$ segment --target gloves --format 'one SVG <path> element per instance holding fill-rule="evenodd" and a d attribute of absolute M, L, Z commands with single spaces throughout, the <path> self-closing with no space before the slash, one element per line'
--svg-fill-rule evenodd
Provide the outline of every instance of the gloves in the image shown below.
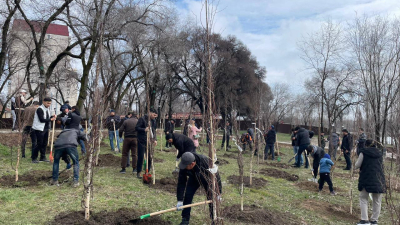
<path fill-rule="evenodd" d="M 177 205 L 176 208 L 177 206 L 177 211 L 181 211 L 182 209 L 179 208 L 183 206 L 183 202 L 182 201 L 178 201 Z"/>

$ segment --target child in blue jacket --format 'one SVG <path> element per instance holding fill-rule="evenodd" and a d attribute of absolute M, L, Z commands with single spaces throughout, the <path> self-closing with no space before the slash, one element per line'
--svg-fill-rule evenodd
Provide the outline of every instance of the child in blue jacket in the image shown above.
<path fill-rule="evenodd" d="M 320 174 L 319 191 L 322 191 L 325 181 L 326 182 L 328 183 L 330 192 L 331 195 L 335 195 L 335 193 L 333 189 L 333 185 L 330 176 L 330 172 L 331 168 L 334 164 L 330 158 L 330 156 L 329 154 L 325 154 L 323 158 L 320 161 Z"/>

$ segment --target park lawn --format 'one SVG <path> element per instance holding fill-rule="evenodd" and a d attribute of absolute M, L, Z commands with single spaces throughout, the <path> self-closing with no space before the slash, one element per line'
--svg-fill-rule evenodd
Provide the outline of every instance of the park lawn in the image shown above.
<path fill-rule="evenodd" d="M 285 171 L 291 174 L 297 174 L 300 178 L 298 182 L 293 182 L 278 178 L 271 177 L 255 173 L 254 177 L 264 177 L 268 182 L 264 188 L 245 188 L 244 204 L 251 205 L 257 205 L 273 211 L 290 213 L 301 224 L 333 224 L 338 225 L 352 224 L 359 219 L 357 181 L 353 182 L 353 195 L 356 217 L 351 220 L 332 216 L 319 210 L 318 205 L 314 208 L 310 202 L 316 202 L 324 206 L 349 207 L 349 193 L 350 181 L 339 178 L 334 179 L 334 186 L 341 189 L 336 197 L 325 194 L 319 195 L 315 192 L 302 190 L 295 185 L 299 182 L 304 182 L 312 176 L 310 170 L 289 168 L 290 169 L 281 169 L 263 164 L 255 164 L 252 168 L 256 171 L 265 168 L 272 168 Z M 55 216 L 62 212 L 82 210 L 81 203 L 83 191 L 83 185 L 76 189 L 72 188 L 68 182 L 64 183 L 59 187 L 50 186 L 48 182 L 41 182 L 38 186 L 14 188 L 0 186 L 0 224 L 45 224 L 53 220 Z M 94 196 L 90 206 L 93 212 L 108 211 L 115 211 L 121 208 L 133 208 L 148 213 L 176 206 L 176 195 L 156 189 L 150 188 L 132 175 L 130 167 L 125 175 L 119 173 L 120 167 L 96 167 L 94 174 Z M 226 153 L 218 148 L 218 157 L 227 160 L 229 164 L 221 165 L 219 169 L 223 185 L 223 206 L 227 206 L 240 203 L 239 186 L 230 184 L 227 180 L 228 176 L 239 174 L 236 159 L 221 156 Z M 159 135 L 159 141 L 154 158 L 163 159 L 164 163 L 155 163 L 156 178 L 171 177 L 171 173 L 175 166 L 175 153 L 160 151 L 160 147 L 166 145 Z M 8 147 L 0 146 L 0 176 L 14 174 L 11 164 L 11 156 Z M 33 170 L 52 170 L 52 165 L 48 163 L 31 164 L 28 153 L 27 159 L 22 159 L 19 170 L 21 175 Z M 207 224 L 208 218 L 208 209 L 201 207 L 192 209 L 191 224 Z M 174 224 L 180 224 L 180 212 L 171 212 L 160 216 L 164 219 L 170 221 Z M 286 163 L 292 154 L 292 150 L 288 148 L 281 148 L 283 155 L 280 163 Z M 389 216 L 383 202 L 380 224 L 388 224 Z M 250 154 L 244 154 L 245 176 L 249 175 L 250 170 L 249 166 Z M 204 146 L 199 149 L 199 153 L 208 154 L 208 147 Z M 102 154 L 110 153 L 110 147 L 104 147 L 100 150 Z M 196 195 L 194 201 L 204 201 L 204 196 Z M 238 151 L 231 142 L 232 148 L 230 152 L 236 155 Z M 346 174 L 340 168 L 336 168 L 335 173 Z M 65 163 L 60 161 L 60 170 L 65 168 Z M 225 224 L 236 224 L 225 220 Z M 220 139 L 215 146 L 220 147 Z M 81 179 L 82 175 L 83 165 L 81 165 Z M 103 141 L 108 144 L 108 139 Z M 257 162 L 256 157 L 253 162 Z M 329 188 L 325 185 L 324 189 Z"/>

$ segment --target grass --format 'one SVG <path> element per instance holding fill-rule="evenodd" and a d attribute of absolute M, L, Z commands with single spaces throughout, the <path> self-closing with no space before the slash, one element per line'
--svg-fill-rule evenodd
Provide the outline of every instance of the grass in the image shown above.
<path fill-rule="evenodd" d="M 81 201 L 83 190 L 83 185 L 76 189 L 72 188 L 68 183 L 64 183 L 59 187 L 50 186 L 46 181 L 34 187 L 20 188 L 10 188 L 0 187 L 0 224 L 45 224 L 61 212 L 82 210 Z M 342 206 L 348 206 L 349 202 L 348 192 L 350 184 L 349 180 L 334 178 L 334 186 L 346 191 L 334 197 L 327 195 L 319 195 L 313 192 L 301 190 L 293 182 L 256 174 L 255 177 L 262 177 L 268 180 L 268 185 L 261 189 L 245 188 L 244 204 L 255 204 L 273 210 L 290 213 L 304 224 L 328 224 L 343 225 L 351 223 L 350 221 L 328 215 L 321 215 L 321 211 L 304 207 L 304 201 L 312 200 L 327 204 L 336 204 Z M 101 167 L 94 170 L 94 195 L 90 205 L 93 212 L 108 211 L 115 211 L 120 208 L 135 208 L 148 213 L 176 206 L 176 195 L 147 187 L 130 173 L 120 174 L 118 167 Z M 223 206 L 231 205 L 240 203 L 238 186 L 229 184 L 227 177 L 238 173 L 236 159 L 223 158 L 231 163 L 219 167 L 223 185 Z M 170 177 L 175 165 L 175 153 L 162 152 L 158 150 L 161 146 L 165 147 L 165 142 L 159 135 L 159 141 L 155 157 L 166 160 L 162 163 L 156 163 L 155 167 L 157 179 L 164 177 Z M 0 145 L 0 176 L 13 174 L 9 149 Z M 22 159 L 20 166 L 20 175 L 33 170 L 52 170 L 52 165 L 48 163 L 31 164 L 29 159 L 30 153 L 27 159 Z M 207 224 L 208 210 L 203 207 L 199 207 L 192 210 L 191 224 Z M 284 171 L 299 175 L 301 181 L 305 181 L 311 177 L 310 170 L 289 168 Z M 180 213 L 173 212 L 160 216 L 176 225 L 180 222 Z M 281 152 L 285 154 L 280 163 L 286 163 L 292 154 L 292 149 L 286 148 L 281 148 Z M 388 224 L 388 213 L 385 209 L 385 203 L 383 203 L 380 224 Z M 250 155 L 245 153 L 245 176 L 249 176 L 249 167 Z M 353 185 L 354 189 L 353 194 L 354 204 L 358 209 L 358 193 L 356 189 L 357 181 Z M 256 171 L 270 166 L 260 165 L 253 165 Z M 101 154 L 110 153 L 110 148 L 105 147 L 101 149 Z M 196 195 L 194 201 L 202 201 L 206 197 Z M 202 146 L 199 150 L 200 153 L 207 154 L 207 148 Z M 341 169 L 337 168 L 335 173 L 345 173 Z M 283 140 L 285 136 L 278 133 L 278 138 Z M 60 169 L 64 169 L 65 163 L 60 162 Z M 232 152 L 238 153 L 232 143 Z M 224 151 L 219 151 L 218 156 L 223 155 Z M 216 146 L 220 147 L 220 141 L 217 141 Z M 81 165 L 81 178 L 82 176 L 83 165 Z M 225 224 L 234 224 L 226 221 Z M 325 189 L 329 188 L 325 185 Z"/>

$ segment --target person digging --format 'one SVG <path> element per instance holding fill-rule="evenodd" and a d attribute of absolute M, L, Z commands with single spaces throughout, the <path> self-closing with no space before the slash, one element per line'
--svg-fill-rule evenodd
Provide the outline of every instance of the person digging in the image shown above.
<path fill-rule="evenodd" d="M 178 162 L 182 155 L 186 152 L 190 152 L 194 153 L 196 152 L 196 148 L 194 144 L 193 140 L 186 136 L 182 134 L 174 133 L 170 133 L 166 135 L 166 139 L 169 144 L 173 144 L 177 150 L 176 162 Z M 176 168 L 173 172 L 173 174 L 179 172 L 178 168 Z"/>
<path fill-rule="evenodd" d="M 211 173 L 209 170 L 209 157 L 197 153 L 187 152 L 182 154 L 181 160 L 179 164 L 179 174 L 177 188 L 177 210 L 180 211 L 182 206 L 187 205 L 192 203 L 193 197 L 199 187 L 202 186 L 206 192 L 207 196 L 207 200 L 211 200 L 213 198 L 212 185 L 208 183 L 211 182 Z M 182 221 L 179 225 L 189 225 L 191 208 L 185 208 L 182 212 Z M 220 197 L 222 190 L 221 180 L 218 172 L 216 172 L 215 175 L 216 176 L 219 193 L 217 193 L 217 198 L 220 202 Z M 213 206 L 210 202 L 209 206 L 210 216 L 213 220 Z"/>
<path fill-rule="evenodd" d="M 317 182 L 318 169 L 320 165 L 320 161 L 325 155 L 325 151 L 320 147 L 312 145 L 309 145 L 306 149 L 306 151 L 307 155 L 311 154 L 311 156 L 313 159 L 313 170 L 312 168 L 313 173 L 313 177 L 311 181 L 318 183 Z"/>

